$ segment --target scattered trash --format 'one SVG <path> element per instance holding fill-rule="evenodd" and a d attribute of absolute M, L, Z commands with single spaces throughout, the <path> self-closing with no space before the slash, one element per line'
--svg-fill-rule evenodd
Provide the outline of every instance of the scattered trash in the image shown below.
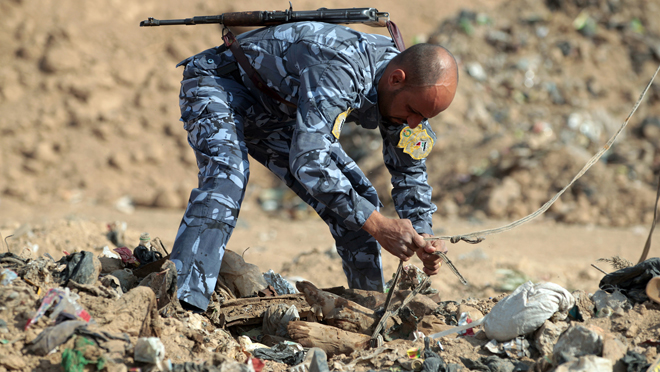
<path fill-rule="evenodd" d="M 66 286 L 70 279 L 80 284 L 93 284 L 96 282 L 101 271 L 101 263 L 91 252 L 85 251 L 63 256 L 58 263 L 66 265 L 65 269 L 59 273 L 59 279 L 63 286 Z"/>
<path fill-rule="evenodd" d="M 124 293 L 121 286 L 121 283 L 118 278 L 112 275 L 105 275 L 101 280 L 102 285 L 107 288 L 108 288 L 116 293 L 116 298 L 122 297 L 120 296 Z"/>
<path fill-rule="evenodd" d="M 267 272 L 263 274 L 264 278 L 268 284 L 274 288 L 278 295 L 289 294 L 294 294 L 298 293 L 297 289 L 288 281 L 282 277 L 279 273 L 275 273 L 272 269 Z"/>
<path fill-rule="evenodd" d="M 140 264 L 138 260 L 134 256 L 132 251 L 126 247 L 119 247 L 114 249 L 114 251 L 118 253 L 120 255 L 122 262 L 126 265 L 130 265 L 134 267 L 138 267 Z"/>
<path fill-rule="evenodd" d="M 238 336 L 238 341 L 243 351 L 251 353 L 256 349 L 269 349 L 269 347 L 265 345 L 260 343 L 254 342 L 247 336 Z"/>
<path fill-rule="evenodd" d="M 646 287 L 649 281 L 654 277 L 660 276 L 660 258 L 650 258 L 634 266 L 618 270 L 604 276 L 599 283 L 599 288 L 610 293 L 617 289 L 623 292 L 633 304 L 642 303 L 650 299 L 646 294 Z"/>
<path fill-rule="evenodd" d="M 470 317 L 470 313 L 468 312 L 463 312 L 460 317 L 458 322 L 458 326 L 464 326 L 468 324 L 472 323 L 472 319 Z M 474 336 L 474 332 L 473 328 L 469 328 L 463 331 L 459 331 L 458 334 L 461 336 Z"/>
<path fill-rule="evenodd" d="M 224 254 L 220 271 L 220 275 L 224 278 L 227 284 L 237 297 L 250 297 L 255 295 L 261 290 L 267 287 L 268 284 L 257 266 L 252 264 L 246 263 L 240 255 L 230 250 L 226 250 Z"/>
<path fill-rule="evenodd" d="M 62 289 L 56 288 L 51 288 L 46 294 L 42 300 L 39 308 L 34 316 L 26 324 L 25 329 L 27 329 L 38 321 L 42 317 L 48 313 L 51 313 L 47 316 L 52 320 L 55 320 L 62 312 L 76 317 L 88 322 L 92 319 L 89 314 L 82 306 L 77 303 L 79 297 L 77 294 L 70 292 L 69 288 Z"/>
<path fill-rule="evenodd" d="M 285 304 L 279 304 L 276 306 L 272 306 L 267 309 L 263 317 L 263 324 L 262 329 L 264 334 L 273 335 L 284 337 L 288 337 L 287 326 L 290 321 L 300 320 L 300 316 L 295 305 L 288 306 Z"/>
<path fill-rule="evenodd" d="M 613 364 L 611 360 L 593 355 L 585 355 L 569 361 L 557 367 L 553 372 L 609 372 L 613 371 Z"/>
<path fill-rule="evenodd" d="M 135 258 L 139 261 L 141 267 L 148 264 L 159 260 L 163 257 L 161 253 L 152 249 L 151 243 L 151 239 L 149 233 L 142 233 L 140 237 L 139 245 L 134 249 L 133 254 Z"/>
<path fill-rule="evenodd" d="M 566 318 L 569 310 L 575 305 L 575 300 L 571 294 L 560 286 L 549 282 L 536 284 L 528 282 L 519 287 L 511 294 L 498 302 L 484 318 L 483 326 L 487 336 L 498 341 L 507 341 L 522 335 L 526 335 L 538 329 L 546 320 L 551 318 L 559 320 Z"/>
<path fill-rule="evenodd" d="M 407 356 L 411 359 L 416 359 L 421 357 L 421 349 L 419 348 L 412 348 L 407 350 Z"/>
<path fill-rule="evenodd" d="M 76 337 L 75 347 L 71 349 L 67 348 L 62 353 L 61 365 L 65 372 L 78 372 L 85 371 L 87 365 L 94 365 L 97 371 L 101 371 L 104 367 L 106 363 L 105 358 L 96 350 L 96 352 L 90 352 L 89 349 L 96 349 L 96 345 L 94 342 L 84 337 Z"/>
<path fill-rule="evenodd" d="M 102 252 L 99 256 L 99 258 L 104 257 L 116 259 L 120 259 L 121 257 L 117 254 L 111 251 L 110 250 L 108 246 L 104 246 Z"/>
<path fill-rule="evenodd" d="M 523 363 L 501 358 L 498 356 L 489 356 L 487 357 L 481 357 L 477 360 L 471 360 L 467 358 L 460 357 L 462 362 L 468 370 L 475 371 L 528 371 L 528 366 Z"/>
<path fill-rule="evenodd" d="M 303 347 L 296 343 L 292 342 L 281 342 L 270 348 L 258 348 L 253 350 L 252 353 L 255 357 L 266 360 L 271 360 L 286 364 L 290 366 L 294 366 L 303 363 L 304 355 Z"/>
<path fill-rule="evenodd" d="M 553 362 L 556 366 L 562 364 L 574 358 L 589 355 L 601 355 L 603 348 L 603 343 L 602 336 L 594 330 L 581 325 L 572 325 L 559 337 L 553 349 Z"/>
<path fill-rule="evenodd" d="M 30 353 L 41 356 L 45 356 L 46 355 L 60 345 L 66 342 L 69 338 L 73 336 L 77 328 L 86 326 L 88 322 L 82 321 L 69 320 L 45 329 L 38 335 L 36 339 L 32 341 L 26 346 L 26 350 Z"/>
<path fill-rule="evenodd" d="M 327 363 L 327 356 L 324 351 L 318 348 L 312 348 L 308 351 L 306 359 L 309 355 L 313 356 L 311 358 L 310 364 L 308 368 L 310 372 L 330 372 L 329 367 Z"/>
<path fill-rule="evenodd" d="M 18 276 L 15 272 L 9 269 L 3 269 L 0 273 L 0 285 L 6 286 L 11 285 L 11 284 Z"/>
<path fill-rule="evenodd" d="M 595 315 L 597 317 L 606 317 L 611 315 L 614 313 L 619 313 L 621 314 L 626 310 L 633 308 L 628 299 L 624 294 L 617 290 L 616 290 L 610 294 L 602 290 L 598 290 L 593 294 L 592 299 L 594 301 L 596 310 Z"/>
<path fill-rule="evenodd" d="M 653 278 L 649 280 L 646 287 L 645 292 L 650 299 L 659 304 L 660 304 L 660 276 Z"/>
<path fill-rule="evenodd" d="M 530 345 L 529 341 L 523 336 L 504 342 L 499 342 L 495 340 L 489 341 L 484 347 L 494 354 L 506 355 L 507 357 L 512 358 L 530 357 L 531 353 L 529 349 Z"/>
<path fill-rule="evenodd" d="M 111 275 L 118 279 L 123 293 L 127 293 L 131 289 L 134 287 L 137 282 L 137 277 L 133 274 L 132 270 L 126 268 L 119 270 L 114 271 L 109 275 Z"/>
<path fill-rule="evenodd" d="M 144 337 L 138 339 L 135 346 L 134 356 L 134 360 L 141 362 L 155 364 L 160 362 L 164 360 L 165 354 L 165 348 L 161 341 L 158 337 Z"/>

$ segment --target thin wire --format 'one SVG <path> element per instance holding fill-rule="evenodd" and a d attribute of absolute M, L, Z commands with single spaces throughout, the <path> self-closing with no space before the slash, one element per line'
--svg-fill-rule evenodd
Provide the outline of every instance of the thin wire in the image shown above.
<path fill-rule="evenodd" d="M 465 241 L 469 243 L 477 243 L 484 240 L 485 236 L 499 233 L 507 231 L 526 223 L 537 217 L 549 209 L 552 204 L 570 187 L 599 160 L 605 152 L 609 150 L 612 145 L 619 135 L 627 125 L 629 121 L 638 108 L 642 100 L 650 88 L 660 69 L 659 65 L 643 92 L 641 94 L 633 108 L 624 122 L 616 132 L 601 149 L 601 150 L 592 157 L 575 177 L 571 181 L 568 185 L 567 185 L 552 198 L 536 211 L 529 215 L 502 227 L 484 230 L 462 235 L 444 236 L 425 238 L 426 241 L 439 240 L 448 240 L 452 243 L 456 243 L 459 241 Z"/>

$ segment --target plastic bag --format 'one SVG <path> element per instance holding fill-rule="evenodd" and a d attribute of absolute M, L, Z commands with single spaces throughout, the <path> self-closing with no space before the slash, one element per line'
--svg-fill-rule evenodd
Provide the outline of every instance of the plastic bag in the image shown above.
<path fill-rule="evenodd" d="M 281 337 L 288 337 L 287 324 L 291 321 L 301 320 L 299 314 L 295 305 L 288 306 L 285 304 L 278 304 L 278 305 L 269 307 L 264 314 L 262 330 L 264 334 L 280 336 Z"/>
<path fill-rule="evenodd" d="M 519 287 L 510 295 L 499 301 L 485 317 L 483 323 L 484 331 L 489 338 L 499 341 L 507 341 L 522 335 L 526 335 L 541 327 L 546 320 L 554 316 L 557 320 L 565 319 L 570 309 L 575 305 L 575 299 L 567 290 L 556 284 L 548 282 L 536 284 L 528 282 Z"/>
<path fill-rule="evenodd" d="M 615 271 L 604 276 L 599 283 L 599 288 L 610 293 L 618 289 L 628 297 L 633 304 L 646 302 L 649 298 L 645 292 L 647 284 L 653 277 L 660 276 L 660 258 L 654 257 L 646 260 L 636 265 Z"/>
<path fill-rule="evenodd" d="M 263 274 L 264 278 L 269 285 L 273 286 L 278 295 L 289 294 L 297 294 L 298 292 L 296 288 L 288 281 L 279 274 L 275 273 L 272 269 L 267 272 Z"/>
<path fill-rule="evenodd" d="M 259 268 L 255 265 L 246 263 L 240 255 L 230 250 L 226 250 L 224 254 L 220 270 L 220 274 L 225 280 L 237 297 L 251 297 L 257 294 L 257 292 L 267 287 L 268 285 L 263 276 Z"/>

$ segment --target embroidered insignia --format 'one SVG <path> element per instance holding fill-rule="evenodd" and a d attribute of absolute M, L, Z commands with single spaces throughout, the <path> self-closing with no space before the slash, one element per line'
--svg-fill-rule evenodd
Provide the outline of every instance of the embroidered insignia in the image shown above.
<path fill-rule="evenodd" d="M 407 127 L 400 132 L 400 140 L 397 147 L 402 148 L 404 153 L 408 154 L 414 159 L 419 160 L 427 157 L 433 146 L 434 142 L 425 129 L 424 130 L 421 124 L 414 129 Z"/>
<path fill-rule="evenodd" d="M 349 108 L 348 110 L 339 114 L 335 120 L 332 132 L 336 139 L 339 139 L 341 132 L 342 129 L 347 117 L 353 109 Z"/>

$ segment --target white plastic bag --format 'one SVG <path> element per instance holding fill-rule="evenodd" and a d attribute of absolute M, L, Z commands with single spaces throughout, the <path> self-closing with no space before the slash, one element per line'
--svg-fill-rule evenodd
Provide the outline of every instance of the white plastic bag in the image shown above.
<path fill-rule="evenodd" d="M 277 304 L 279 305 L 274 305 L 268 308 L 264 314 L 262 330 L 265 335 L 274 335 L 282 337 L 288 337 L 287 325 L 291 321 L 295 321 L 301 319 L 295 305 Z"/>
<path fill-rule="evenodd" d="M 565 319 L 569 310 L 575 305 L 575 299 L 568 291 L 556 284 L 548 282 L 535 284 L 529 281 L 520 286 L 510 295 L 499 301 L 485 317 L 483 324 L 484 330 L 487 336 L 498 341 L 507 341 L 517 337 L 531 333 L 542 326 L 544 322 L 555 315 L 555 319 Z"/>

